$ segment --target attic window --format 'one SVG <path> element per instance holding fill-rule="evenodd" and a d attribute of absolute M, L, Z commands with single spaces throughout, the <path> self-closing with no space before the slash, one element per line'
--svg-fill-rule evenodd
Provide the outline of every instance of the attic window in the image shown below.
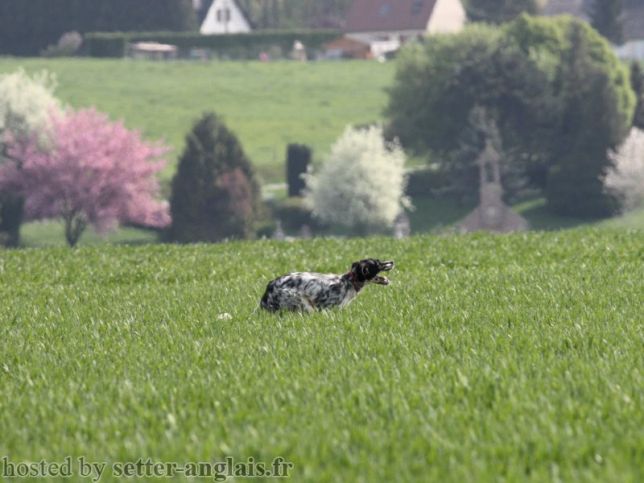
<path fill-rule="evenodd" d="M 392 8 L 390 4 L 386 3 L 381 6 L 379 10 L 379 16 L 384 17 L 388 16 L 391 12 Z"/>
<path fill-rule="evenodd" d="M 413 15 L 417 15 L 421 13 L 424 1 L 425 0 L 414 0 L 412 4 L 411 13 Z"/>
<path fill-rule="evenodd" d="M 218 9 L 217 12 L 216 17 L 218 22 L 221 23 L 226 23 L 230 22 L 231 16 L 230 10 L 229 8 L 225 8 L 223 9 Z"/>

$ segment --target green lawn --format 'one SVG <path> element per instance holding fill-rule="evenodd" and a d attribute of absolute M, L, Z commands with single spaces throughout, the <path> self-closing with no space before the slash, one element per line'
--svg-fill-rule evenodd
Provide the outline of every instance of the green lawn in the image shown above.
<path fill-rule="evenodd" d="M 637 229 L 644 230 L 644 206 L 638 209 L 624 214 L 624 215 L 604 221 L 601 225 L 605 227 L 614 228 L 618 228 Z"/>
<path fill-rule="evenodd" d="M 642 310 L 644 287 L 644 234 L 619 231 L 571 230 L 546 234 L 419 237 L 398 241 L 384 238 L 182 246 L 103 247 L 32 249 L 0 252 L 0 452 L 14 462 L 62 459 L 67 456 L 111 463 L 146 459 L 180 462 L 254 459 L 270 463 L 278 455 L 295 464 L 290 482 L 434 481 L 439 482 L 555 481 L 640 482 L 644 458 L 644 399 Z M 345 271 L 353 260 L 367 256 L 393 258 L 397 264 L 390 287 L 370 286 L 346 310 L 303 316 L 292 314 L 277 316 L 255 310 L 267 280 L 289 270 Z M 101 481 L 115 481 L 109 467 Z"/>
<path fill-rule="evenodd" d="M 62 221 L 43 221 L 24 224 L 21 229 L 21 244 L 26 247 L 42 247 L 63 246 L 67 245 L 64 234 L 64 226 Z M 158 242 L 158 238 L 155 232 L 138 228 L 122 227 L 115 231 L 104 235 L 99 235 L 91 228 L 86 229 L 81 238 L 79 244 L 82 246 L 89 246 L 107 244 L 124 244 L 133 245 Z"/>
<path fill-rule="evenodd" d="M 543 231 L 551 231 L 567 229 L 585 225 L 602 229 L 635 230 L 644 231 L 644 208 L 613 218 L 596 221 L 556 216 L 548 212 L 542 198 L 516 204 L 513 208 L 528 220 L 532 230 Z M 417 234 L 431 233 L 438 234 L 448 231 L 472 210 L 473 206 L 461 206 L 457 203 L 447 199 L 417 198 L 413 200 L 414 210 L 409 213 L 412 233 Z M 53 221 L 25 223 L 21 231 L 22 245 L 28 247 L 65 246 L 64 230 L 61 222 Z M 106 244 L 141 244 L 158 242 L 158 237 L 154 232 L 132 228 L 122 228 L 105 236 L 100 236 L 90 229 L 84 233 L 79 243 L 83 246 Z"/>
<path fill-rule="evenodd" d="M 266 181 L 281 181 L 284 177 L 284 162 L 287 143 L 297 142 L 312 146 L 316 157 L 322 157 L 348 124 L 368 123 L 380 120 L 387 98 L 385 89 L 393 79 L 394 63 L 362 62 L 313 62 L 304 64 L 291 62 L 260 63 L 256 62 L 159 62 L 120 60 L 71 59 L 34 59 L 0 58 L 0 73 L 10 72 L 22 66 L 30 72 L 46 69 L 56 74 L 59 85 L 57 93 L 62 100 L 76 107 L 94 106 L 116 119 L 124 119 L 128 127 L 140 129 L 150 139 L 164 138 L 175 150 L 172 156 L 173 165 L 164 174 L 169 178 L 174 172 L 174 162 L 182 150 L 185 136 L 196 119 L 205 111 L 212 110 L 222 115 L 229 126 L 238 134 L 247 153 Z"/>

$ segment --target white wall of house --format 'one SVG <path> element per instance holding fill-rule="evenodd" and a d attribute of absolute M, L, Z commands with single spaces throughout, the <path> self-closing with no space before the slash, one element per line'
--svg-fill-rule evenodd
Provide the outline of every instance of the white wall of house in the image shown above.
<path fill-rule="evenodd" d="M 615 47 L 615 51 L 617 56 L 621 59 L 626 60 L 635 60 L 644 61 L 644 40 L 633 40 L 635 41 L 630 41 L 619 47 Z"/>
<path fill-rule="evenodd" d="M 234 0 L 214 0 L 201 26 L 200 31 L 203 34 L 217 34 L 240 33 L 246 33 L 251 31 L 250 25 Z"/>
<path fill-rule="evenodd" d="M 433 13 L 428 21 L 427 32 L 431 34 L 440 33 L 453 33 L 461 31 L 466 23 L 466 13 L 461 0 L 437 0 Z"/>

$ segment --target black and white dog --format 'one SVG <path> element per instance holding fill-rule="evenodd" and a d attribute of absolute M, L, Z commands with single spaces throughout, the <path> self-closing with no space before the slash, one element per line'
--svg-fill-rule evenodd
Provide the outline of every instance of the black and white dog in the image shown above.
<path fill-rule="evenodd" d="M 291 273 L 277 278 L 269 283 L 260 303 L 261 307 L 270 311 L 287 310 L 305 312 L 309 312 L 331 308 L 337 306 L 342 307 L 348 304 L 368 282 L 383 285 L 388 285 L 389 281 L 386 277 L 378 275 L 381 271 L 390 271 L 394 266 L 394 261 L 382 261 L 375 259 L 365 259 L 358 262 L 353 263 L 350 271 L 343 275 L 302 272 Z"/>

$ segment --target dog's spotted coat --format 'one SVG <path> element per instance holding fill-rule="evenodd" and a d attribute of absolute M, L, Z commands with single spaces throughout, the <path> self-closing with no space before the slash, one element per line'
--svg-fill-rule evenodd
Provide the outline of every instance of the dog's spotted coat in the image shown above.
<path fill-rule="evenodd" d="M 302 272 L 291 273 L 277 278 L 269 283 L 260 303 L 261 307 L 270 311 L 286 310 L 306 312 L 344 306 L 354 299 L 367 282 L 386 286 L 390 281 L 385 277 L 378 275 L 382 271 L 389 271 L 395 266 L 393 261 L 382 261 L 375 259 L 365 259 L 358 262 L 353 263 L 350 271 L 343 275 Z"/>

